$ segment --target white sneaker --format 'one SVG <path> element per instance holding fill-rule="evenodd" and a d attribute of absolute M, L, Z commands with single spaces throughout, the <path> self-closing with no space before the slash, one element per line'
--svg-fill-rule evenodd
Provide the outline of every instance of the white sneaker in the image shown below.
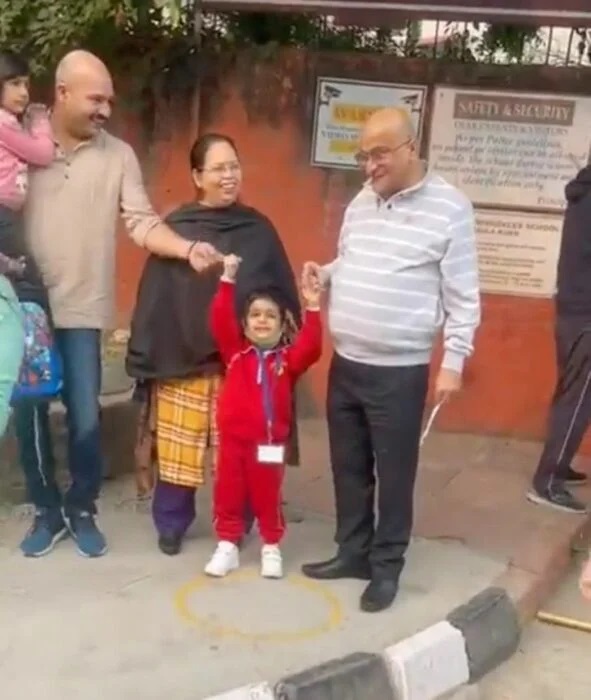
<path fill-rule="evenodd" d="M 229 573 L 239 567 L 239 551 L 237 546 L 230 542 L 222 541 L 219 542 L 215 551 L 204 570 L 206 575 L 214 577 L 224 577 Z"/>
<path fill-rule="evenodd" d="M 279 579 L 283 577 L 283 567 L 281 551 L 277 545 L 264 545 L 261 554 L 261 576 L 265 578 L 275 579 Z"/>

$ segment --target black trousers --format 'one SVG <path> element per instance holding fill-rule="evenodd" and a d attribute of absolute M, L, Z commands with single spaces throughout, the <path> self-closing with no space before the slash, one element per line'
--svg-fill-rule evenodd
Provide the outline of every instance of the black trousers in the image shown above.
<path fill-rule="evenodd" d="M 558 378 L 549 413 L 545 444 L 534 479 L 534 486 L 539 490 L 543 490 L 554 483 L 563 481 L 580 445 L 591 420 L 591 317 L 557 317 L 555 335 L 558 371 Z"/>
<path fill-rule="evenodd" d="M 336 539 L 340 555 L 345 558 L 369 558 L 374 578 L 398 578 L 404 564 L 404 555 L 409 543 L 413 519 L 413 494 L 418 462 L 421 427 L 428 386 L 428 366 L 382 367 L 353 362 L 334 354 L 330 370 L 327 403 L 330 452 L 336 499 L 337 524 Z M 378 486 L 377 524 L 375 510 L 376 481 Z"/>

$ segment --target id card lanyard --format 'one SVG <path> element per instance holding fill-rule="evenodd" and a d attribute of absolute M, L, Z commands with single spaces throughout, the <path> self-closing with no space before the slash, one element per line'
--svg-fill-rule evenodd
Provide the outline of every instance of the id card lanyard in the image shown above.
<path fill-rule="evenodd" d="M 261 363 L 261 383 L 263 406 L 267 431 L 267 442 L 270 446 L 272 443 L 272 436 L 274 416 L 274 409 L 270 374 L 268 370 L 265 354 L 261 352 L 259 356 L 259 359 Z"/>
<path fill-rule="evenodd" d="M 273 394 L 271 382 L 271 375 L 267 367 L 267 362 L 264 355 L 260 356 L 261 362 L 260 366 L 261 374 L 261 385 L 264 411 L 267 430 L 267 443 L 262 445 L 257 445 L 257 459 L 259 463 L 277 467 L 285 464 L 285 446 L 273 444 L 273 425 L 274 409 Z M 279 357 L 276 353 L 275 360 L 277 367 L 279 366 Z"/>

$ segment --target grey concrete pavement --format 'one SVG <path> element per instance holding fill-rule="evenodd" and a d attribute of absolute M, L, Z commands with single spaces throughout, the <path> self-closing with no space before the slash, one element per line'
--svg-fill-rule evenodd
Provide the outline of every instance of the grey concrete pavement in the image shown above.
<path fill-rule="evenodd" d="M 209 532 L 207 499 L 200 497 L 201 519 L 181 556 L 169 559 L 157 551 L 149 514 L 133 508 L 133 485 L 128 481 L 108 485 L 101 509 L 101 522 L 110 540 L 111 550 L 107 557 L 95 561 L 79 558 L 70 540 L 61 543 L 53 554 L 41 560 L 25 560 L 16 549 L 27 523 L 16 511 L 0 515 L 0 684 L 3 698 L 25 697 L 29 700 L 61 700 L 75 696 L 90 700 L 160 700 L 170 694 L 177 700 L 195 700 L 254 681 L 275 679 L 325 660 L 357 650 L 377 651 L 441 619 L 453 608 L 492 583 L 504 569 L 506 562 L 475 553 L 458 542 L 414 540 L 399 599 L 390 611 L 373 617 L 357 610 L 363 582 L 338 582 L 321 585 L 305 580 L 297 573 L 302 562 L 332 554 L 332 522 L 308 517 L 292 525 L 284 548 L 289 577 L 283 581 L 264 581 L 258 577 L 256 540 L 251 540 L 243 558 L 242 571 L 219 583 L 204 579 L 200 573 L 213 545 Z"/>
<path fill-rule="evenodd" d="M 479 700 L 579 700 L 588 700 L 591 695 L 591 634 L 566 629 L 535 622 L 524 631 L 520 650 L 505 664 L 481 682 Z M 544 610 L 556 614 L 575 618 L 591 623 L 591 604 L 584 602 L 576 588 L 580 562 L 576 562 L 569 576 L 564 582 L 554 598 L 544 605 Z"/>

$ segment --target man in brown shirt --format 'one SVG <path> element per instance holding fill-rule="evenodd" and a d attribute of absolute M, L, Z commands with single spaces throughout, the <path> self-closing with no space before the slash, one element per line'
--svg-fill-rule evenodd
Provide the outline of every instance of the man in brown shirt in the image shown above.
<path fill-rule="evenodd" d="M 114 92 L 110 72 L 98 58 L 82 50 L 67 54 L 56 70 L 55 99 L 51 118 L 57 154 L 51 166 L 31 172 L 25 218 L 27 240 L 48 291 L 57 344 L 64 364 L 63 400 L 67 411 L 69 468 L 73 482 L 63 499 L 55 480 L 55 465 L 49 429 L 48 405 L 20 406 L 15 415 L 16 427 L 30 499 L 36 507 L 36 518 L 20 547 L 26 556 L 41 556 L 51 551 L 56 543 L 70 533 L 82 555 L 93 557 L 106 553 L 106 541 L 96 524 L 95 515 L 103 470 L 99 426 L 99 399 L 101 379 L 101 331 L 112 327 L 114 315 L 116 231 L 120 213 L 134 242 L 155 254 L 184 259 L 198 271 L 210 265 L 217 254 L 208 244 L 193 244 L 178 236 L 154 213 L 143 184 L 139 163 L 131 146 L 103 130 L 111 114 Z"/>

